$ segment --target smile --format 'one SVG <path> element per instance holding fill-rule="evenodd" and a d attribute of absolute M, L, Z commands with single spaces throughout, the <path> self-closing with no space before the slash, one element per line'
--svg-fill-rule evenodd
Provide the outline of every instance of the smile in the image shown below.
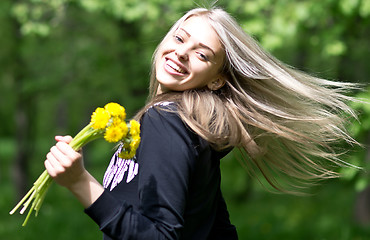
<path fill-rule="evenodd" d="M 181 67 L 171 60 L 169 58 L 166 62 L 167 65 L 174 70 L 179 73 L 183 74 L 187 73 L 187 70 Z"/>

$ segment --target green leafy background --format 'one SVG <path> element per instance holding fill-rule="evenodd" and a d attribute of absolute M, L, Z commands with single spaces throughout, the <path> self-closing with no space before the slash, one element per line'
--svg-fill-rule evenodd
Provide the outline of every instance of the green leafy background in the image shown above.
<path fill-rule="evenodd" d="M 45 157 L 57 134 L 75 134 L 88 123 L 91 111 L 113 100 L 125 106 L 130 117 L 143 105 L 146 99 L 151 56 L 156 46 L 172 24 L 189 9 L 199 6 L 209 6 L 211 1 L 170 0 L 0 0 L 0 6 L 0 192 L 0 239 L 18 240 L 29 239 L 102 239 L 98 227 L 84 214 L 81 206 L 68 191 L 56 185 L 52 186 L 38 217 L 32 217 L 26 227 L 21 227 L 24 217 L 19 215 L 11 216 L 7 214 L 42 171 Z M 261 187 L 255 179 L 251 179 L 231 153 L 222 162 L 222 187 L 230 212 L 232 221 L 237 227 L 241 239 L 370 239 L 369 153 L 367 145 L 370 141 L 370 104 L 356 103 L 352 106 L 359 112 L 359 119 L 348 126 L 353 135 L 364 147 L 348 147 L 347 161 L 362 167 L 361 171 L 351 168 L 339 169 L 344 174 L 341 179 L 326 181 L 309 189 L 311 195 L 303 197 L 272 193 Z M 243 28 L 260 42 L 262 46 L 283 61 L 299 69 L 321 77 L 342 81 L 358 82 L 367 85 L 370 74 L 370 0 L 221 0 L 216 4 L 223 7 L 236 18 Z M 87 167 L 97 179 L 101 179 L 112 153 L 112 146 L 101 140 L 89 145 L 84 151 Z M 370 88 L 355 95 L 365 101 L 370 101 Z"/>

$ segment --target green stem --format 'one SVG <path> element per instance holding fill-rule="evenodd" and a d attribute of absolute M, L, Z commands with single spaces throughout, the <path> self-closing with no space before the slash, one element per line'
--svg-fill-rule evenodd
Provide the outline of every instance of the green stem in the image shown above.
<path fill-rule="evenodd" d="M 78 139 L 82 136 L 86 134 L 87 132 L 91 130 L 92 123 L 89 124 L 82 129 L 82 130 L 78 132 L 72 140 L 70 144 Z"/>
<path fill-rule="evenodd" d="M 37 216 L 43 202 L 45 198 L 47 192 L 53 180 L 50 176 L 49 176 L 47 180 L 47 182 L 45 182 L 45 187 L 40 190 L 40 196 L 37 201 L 35 207 L 36 212 L 35 215 Z"/>
<path fill-rule="evenodd" d="M 32 193 L 34 191 L 35 187 L 34 185 L 28 192 L 19 202 L 10 212 L 9 214 L 12 215 L 16 212 L 14 211 L 17 211 L 19 207 L 23 204 Z"/>
<path fill-rule="evenodd" d="M 80 135 L 79 138 L 75 138 L 71 141 L 69 145 L 76 151 L 78 151 L 84 146 L 88 143 L 92 141 L 101 137 L 102 135 L 100 130 L 91 129 L 91 130 L 86 132 L 85 135 Z"/>
<path fill-rule="evenodd" d="M 35 188 L 28 200 L 25 202 L 23 207 L 20 212 L 22 214 L 25 212 L 29 205 L 32 201 L 37 193 L 36 186 Z"/>
<path fill-rule="evenodd" d="M 22 225 L 23 227 L 26 226 L 26 225 L 33 210 L 32 206 L 29 210 L 29 211 L 25 219 L 25 220 Z"/>

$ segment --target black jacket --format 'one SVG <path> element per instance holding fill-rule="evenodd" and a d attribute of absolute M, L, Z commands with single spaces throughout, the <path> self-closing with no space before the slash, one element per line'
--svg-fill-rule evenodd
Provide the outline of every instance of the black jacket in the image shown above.
<path fill-rule="evenodd" d="M 141 122 L 141 143 L 133 160 L 118 159 L 117 152 L 113 157 L 105 175 L 103 183 L 105 190 L 98 200 L 89 207 L 85 211 L 100 227 L 104 234 L 104 239 L 143 239 L 153 240 L 157 239 L 232 240 L 237 239 L 236 228 L 230 223 L 228 212 L 220 190 L 220 159 L 229 152 L 218 152 L 213 150 L 209 144 L 191 131 L 182 121 L 176 113 L 162 110 L 165 108 L 174 108 L 173 104 L 165 106 L 151 107 L 144 115 Z"/>

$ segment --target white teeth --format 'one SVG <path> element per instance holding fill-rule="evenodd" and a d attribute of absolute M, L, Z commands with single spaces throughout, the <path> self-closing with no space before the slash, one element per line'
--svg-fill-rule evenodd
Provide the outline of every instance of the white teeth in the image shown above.
<path fill-rule="evenodd" d="M 185 73 L 185 70 L 183 69 L 175 63 L 173 61 L 169 60 L 168 59 L 167 64 L 176 71 L 180 73 Z"/>

